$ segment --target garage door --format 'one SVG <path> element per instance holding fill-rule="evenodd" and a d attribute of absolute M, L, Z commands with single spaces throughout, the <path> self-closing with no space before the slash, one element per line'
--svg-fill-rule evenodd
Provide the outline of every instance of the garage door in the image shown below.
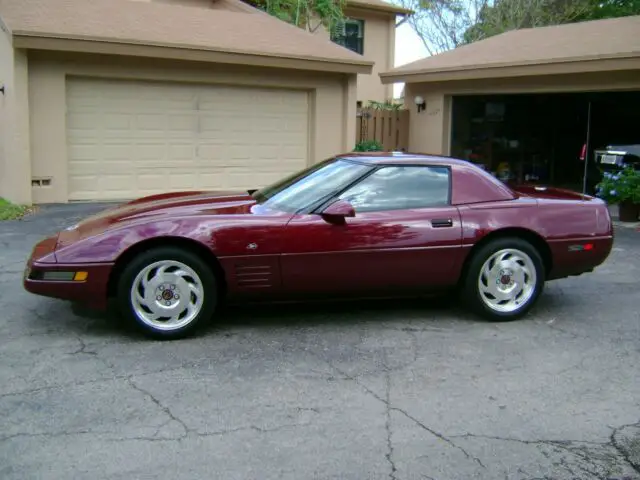
<path fill-rule="evenodd" d="M 308 150 L 308 95 L 304 91 L 130 81 L 85 79 L 76 78 L 67 80 L 68 183 L 70 200 L 108 200 L 127 199 L 164 192 L 195 189 L 218 190 L 244 190 L 263 186 L 307 165 Z"/>

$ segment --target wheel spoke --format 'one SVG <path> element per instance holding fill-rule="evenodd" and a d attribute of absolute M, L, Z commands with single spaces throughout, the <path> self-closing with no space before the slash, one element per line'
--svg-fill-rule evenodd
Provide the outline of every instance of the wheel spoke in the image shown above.
<path fill-rule="evenodd" d="M 489 282 L 489 279 L 493 276 L 492 274 L 493 270 L 490 263 L 487 263 L 484 268 L 483 267 L 482 273 L 486 281 Z"/>
<path fill-rule="evenodd" d="M 493 294 L 498 301 L 502 302 L 512 300 L 513 296 L 514 295 L 510 292 L 506 292 L 496 288 Z"/>
<path fill-rule="evenodd" d="M 188 289 L 193 293 L 198 296 L 202 293 L 200 289 L 197 285 L 189 283 L 188 285 Z"/>
<path fill-rule="evenodd" d="M 142 296 L 136 288 L 134 295 L 135 293 L 135 298 L 138 303 L 144 305 L 146 305 L 150 303 L 155 299 L 153 298 L 147 298 L 148 292 L 149 291 L 145 292 L 146 296 Z"/>
<path fill-rule="evenodd" d="M 143 288 L 146 290 L 149 284 L 149 280 L 148 276 L 150 272 L 149 271 L 148 269 L 145 269 L 141 278 L 141 282 L 140 282 Z"/>
<path fill-rule="evenodd" d="M 172 267 L 172 265 L 171 263 L 168 263 L 160 265 L 156 272 L 156 276 L 161 277 L 163 276 L 168 268 Z"/>
<path fill-rule="evenodd" d="M 521 289 L 524 287 L 525 283 L 525 274 L 528 275 L 528 273 L 523 269 L 521 269 L 514 272 L 513 280 Z"/>

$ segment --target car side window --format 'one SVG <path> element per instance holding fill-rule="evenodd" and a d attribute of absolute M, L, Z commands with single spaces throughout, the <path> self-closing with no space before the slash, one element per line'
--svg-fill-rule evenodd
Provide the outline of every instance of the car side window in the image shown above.
<path fill-rule="evenodd" d="M 429 166 L 387 166 L 379 169 L 342 193 L 339 198 L 350 202 L 357 212 L 364 212 L 435 207 L 449 204 L 449 195 L 450 185 L 449 178 L 450 172 L 447 167 Z"/>

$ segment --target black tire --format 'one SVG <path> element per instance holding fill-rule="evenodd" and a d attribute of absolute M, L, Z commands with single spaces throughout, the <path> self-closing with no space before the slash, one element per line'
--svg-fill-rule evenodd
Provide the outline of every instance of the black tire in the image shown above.
<path fill-rule="evenodd" d="M 194 334 L 199 327 L 211 319 L 215 311 L 218 300 L 217 282 L 213 271 L 207 263 L 197 255 L 182 248 L 167 246 L 154 248 L 139 254 L 132 259 L 124 269 L 118 280 L 117 291 L 117 302 L 120 310 L 126 321 L 144 334 L 152 338 L 167 340 L 183 338 Z M 186 275 L 177 279 L 178 284 L 167 284 L 163 281 L 161 286 L 153 292 L 158 294 L 156 299 L 160 300 L 156 305 L 151 304 L 151 309 L 165 308 L 160 304 L 165 302 L 164 294 L 170 295 L 174 294 L 174 298 L 166 299 L 167 303 L 172 301 L 175 307 L 174 312 L 187 311 L 186 303 L 199 302 L 199 310 L 195 307 L 193 318 L 183 325 L 178 325 L 174 328 L 155 326 L 146 321 L 137 313 L 131 293 L 136 277 L 149 266 L 157 262 L 172 262 L 179 262 L 193 271 L 197 276 Z M 188 283 L 181 283 L 185 279 L 191 279 L 201 285 L 201 295 L 197 295 L 191 290 L 179 287 Z M 153 312 L 149 308 L 150 302 L 145 302 L 146 311 Z M 191 315 L 185 314 L 181 320 L 187 322 L 183 319 Z M 189 293 L 182 296 L 183 290 Z M 145 292 L 144 286 L 140 290 Z"/>
<path fill-rule="evenodd" d="M 527 314 L 537 301 L 544 288 L 545 278 L 545 268 L 540 254 L 534 246 L 526 240 L 516 237 L 503 237 L 491 241 L 474 252 L 467 269 L 463 283 L 462 294 L 463 300 L 473 312 L 490 321 L 511 321 L 521 318 Z M 493 255 L 504 249 L 512 249 L 520 251 L 528 256 L 535 269 L 536 280 L 533 284 L 533 291 L 529 298 L 514 310 L 507 312 L 495 310 L 485 303 L 482 292 L 479 286 L 479 282 L 481 271 L 486 261 Z"/>

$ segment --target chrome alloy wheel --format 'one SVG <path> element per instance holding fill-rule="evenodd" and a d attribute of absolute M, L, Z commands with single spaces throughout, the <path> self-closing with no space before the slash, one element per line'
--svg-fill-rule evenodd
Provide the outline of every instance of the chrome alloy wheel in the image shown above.
<path fill-rule="evenodd" d="M 151 264 L 142 269 L 134 279 L 130 292 L 131 304 L 136 315 L 142 322 L 155 329 L 167 331 L 180 329 L 194 320 L 202 308 L 204 300 L 204 292 L 202 281 L 196 272 L 182 262 L 171 260 L 162 260 Z"/>
<path fill-rule="evenodd" d="M 490 256 L 484 263 L 480 271 L 478 282 L 479 293 L 485 305 L 496 312 L 510 313 L 519 309 L 529 301 L 534 293 L 537 280 L 536 268 L 531 258 L 521 250 L 513 249 L 501 249 Z"/>

